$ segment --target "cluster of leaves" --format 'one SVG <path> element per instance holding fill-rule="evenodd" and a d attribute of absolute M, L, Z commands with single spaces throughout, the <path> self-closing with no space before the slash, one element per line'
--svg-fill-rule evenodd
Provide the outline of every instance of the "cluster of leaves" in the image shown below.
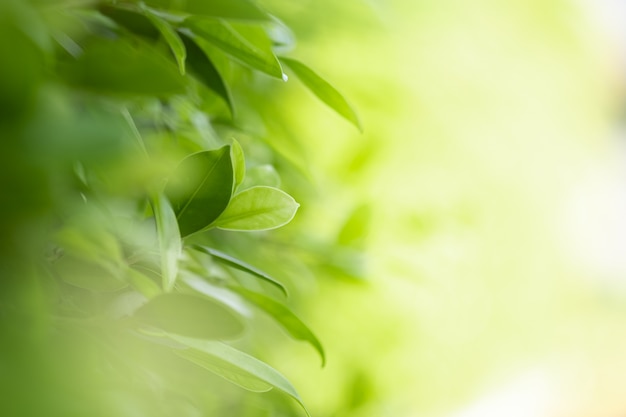
<path fill-rule="evenodd" d="M 329 84 L 301 62 L 276 54 L 292 47 L 289 31 L 275 18 L 249 0 L 39 1 L 1 0 L 0 51 L 15 58 L 0 69 L 0 130 L 10 141 L 2 145 L 2 182 L 13 184 L 6 188 L 3 249 L 3 267 L 9 276 L 2 301 L 3 318 L 28 315 L 45 317 L 36 335 L 44 350 L 60 357 L 40 360 L 47 368 L 29 373 L 19 364 L 35 360 L 25 352 L 6 369 L 24 372 L 23 382 L 36 375 L 45 381 L 39 393 L 49 388 L 55 398 L 40 404 L 49 415 L 86 415 L 95 408 L 104 415 L 170 415 L 243 414 L 236 395 L 211 379 L 217 376 L 251 392 L 279 391 L 303 405 L 294 387 L 276 369 L 238 348 L 254 343 L 255 318 L 260 312 L 285 329 L 291 337 L 310 343 L 324 359 L 324 350 L 315 335 L 287 306 L 285 284 L 235 255 L 264 245 L 265 231 L 283 226 L 293 218 L 300 205 L 278 186 L 281 178 L 271 162 L 280 151 L 241 129 L 242 121 L 257 111 L 237 101 L 232 89 L 248 90 L 273 78 L 277 84 L 286 81 L 285 65 L 319 98 L 359 128 L 359 120 L 344 98 Z M 2 381 L 16 396 L 11 415 L 30 415 L 21 398 L 24 384 Z M 36 302 L 16 301 L 18 291 L 39 294 Z M 232 234 L 250 232 L 245 249 Z M 33 340 L 14 343 L 16 351 Z M 64 387 L 49 387 L 60 378 Z"/>

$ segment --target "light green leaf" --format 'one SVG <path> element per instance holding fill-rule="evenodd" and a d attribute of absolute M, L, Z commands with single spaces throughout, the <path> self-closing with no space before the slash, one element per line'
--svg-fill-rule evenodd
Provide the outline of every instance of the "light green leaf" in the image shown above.
<path fill-rule="evenodd" d="M 188 349 L 174 350 L 176 354 L 206 369 L 241 387 L 255 391 L 267 390 L 265 386 L 259 384 L 259 382 L 266 384 L 290 396 L 300 404 L 308 416 L 310 416 L 296 390 L 286 378 L 276 370 L 267 364 L 255 358 L 224 343 L 199 340 L 173 335 L 166 336 L 188 347 Z"/>
<path fill-rule="evenodd" d="M 232 25 L 227 22 L 219 20 L 194 17 L 184 20 L 183 26 L 189 29 L 196 35 L 213 44 L 226 53 L 242 63 L 276 78 L 283 79 L 283 72 L 280 63 L 271 50 L 271 42 L 263 29 L 256 27 L 255 30 L 256 39 L 252 37 L 247 38 L 234 29 Z M 265 38 L 267 42 L 262 41 Z"/>
<path fill-rule="evenodd" d="M 71 254 L 66 254 L 51 265 L 52 270 L 65 282 L 74 286 L 85 289 L 100 292 L 114 292 L 126 287 L 128 285 L 120 271 L 112 265 L 105 265 L 92 262 Z"/>
<path fill-rule="evenodd" d="M 157 231 L 159 240 L 161 265 L 162 284 L 165 291 L 171 291 L 174 287 L 178 273 L 178 261 L 182 252 L 182 242 L 176 216 L 169 202 L 163 194 L 158 194 L 152 200 L 152 208 L 155 215 Z"/>
<path fill-rule="evenodd" d="M 172 10 L 189 13 L 195 15 L 200 15 L 228 19 L 265 22 L 271 20 L 270 16 L 251 1 L 247 0 L 213 0 L 209 1 L 203 0 L 189 0 L 185 1 L 169 0 L 145 0 L 145 3 L 150 6 L 168 10 Z"/>
<path fill-rule="evenodd" d="M 168 44 L 178 63 L 180 74 L 185 75 L 185 60 L 187 55 L 185 46 L 182 40 L 176 31 L 171 26 L 168 22 L 157 14 L 146 8 L 144 8 L 144 14 L 159 31 Z"/>
<path fill-rule="evenodd" d="M 244 180 L 246 172 L 245 159 L 243 150 L 239 142 L 232 138 L 231 151 L 231 158 L 233 162 L 234 174 L 234 188 L 236 189 Z"/>
<path fill-rule="evenodd" d="M 133 268 L 128 268 L 126 272 L 129 281 L 131 286 L 136 290 L 149 299 L 154 297 L 162 293 L 161 288 L 153 280 L 143 273 Z"/>
<path fill-rule="evenodd" d="M 142 324 L 158 328 L 165 331 L 185 336 L 204 339 L 229 339 L 239 336 L 244 329 L 244 325 L 239 316 L 232 310 L 221 303 L 208 298 L 195 295 L 175 293 L 164 293 L 153 298 L 135 312 L 134 317 Z"/>
<path fill-rule="evenodd" d="M 286 288 L 281 283 L 262 271 L 238 259 L 215 249 L 199 245 L 192 245 L 191 247 L 197 250 L 205 253 L 213 257 L 215 260 L 228 266 L 253 275 L 266 281 L 277 287 L 287 296 Z"/>
<path fill-rule="evenodd" d="M 261 294 L 253 292 L 241 287 L 230 286 L 230 289 L 239 294 L 259 308 L 271 316 L 295 339 L 305 341 L 311 344 L 317 350 L 321 357 L 323 367 L 325 364 L 325 354 L 322 345 L 310 329 L 287 307 L 271 298 Z"/>
<path fill-rule="evenodd" d="M 169 179 L 165 189 L 165 194 L 168 198 L 176 215 L 182 237 L 202 230 L 215 221 L 226 208 L 232 195 L 234 178 L 231 158 L 230 145 L 215 150 L 199 152 L 186 157 L 179 165 Z"/>
<path fill-rule="evenodd" d="M 239 193 L 234 196 L 226 209 L 215 222 L 214 226 L 222 229 L 244 231 L 253 231 L 274 229 L 282 226 L 288 223 L 294 217 L 299 205 L 290 195 L 278 189 L 264 186 L 255 186 Z"/>
<path fill-rule="evenodd" d="M 281 181 L 279 174 L 273 166 L 268 164 L 263 165 L 259 165 L 251 168 L 246 171 L 246 176 L 242 184 L 239 188 L 242 190 L 256 186 L 261 185 L 273 187 L 280 187 Z"/>
<path fill-rule="evenodd" d="M 296 75 L 306 87 L 322 101 L 343 117 L 349 121 L 362 132 L 362 126 L 358 117 L 355 111 L 343 96 L 336 89 L 307 66 L 300 62 L 291 58 L 280 57 L 281 62 L 289 67 Z"/>

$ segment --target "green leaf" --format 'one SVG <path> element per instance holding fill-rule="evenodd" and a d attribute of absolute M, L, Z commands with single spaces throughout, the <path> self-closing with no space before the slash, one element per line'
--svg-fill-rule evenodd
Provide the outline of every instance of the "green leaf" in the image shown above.
<path fill-rule="evenodd" d="M 254 32 L 254 36 L 245 37 L 236 30 L 232 25 L 227 22 L 218 20 L 194 17 L 184 20 L 183 26 L 191 30 L 194 34 L 215 45 L 229 55 L 252 68 L 260 71 L 277 78 L 283 79 L 283 72 L 280 63 L 274 54 L 271 49 L 271 41 L 263 29 L 258 27 L 247 29 Z"/>
<path fill-rule="evenodd" d="M 322 345 L 313 333 L 289 308 L 269 297 L 255 292 L 250 291 L 244 288 L 231 286 L 230 289 L 239 294 L 263 311 L 272 316 L 294 339 L 306 341 L 311 344 L 317 351 L 320 355 L 322 360 L 322 366 L 325 366 L 325 354 Z"/>
<path fill-rule="evenodd" d="M 66 254 L 52 264 L 51 268 L 63 281 L 74 286 L 85 289 L 100 292 L 113 292 L 124 288 L 128 285 L 120 271 L 113 267 L 92 262 L 71 254 Z"/>
<path fill-rule="evenodd" d="M 149 299 L 154 297 L 162 293 L 161 289 L 153 280 L 143 273 L 133 268 L 128 268 L 126 272 L 129 281 L 131 286 L 136 290 Z"/>
<path fill-rule="evenodd" d="M 60 74 L 69 84 L 82 88 L 106 94 L 131 94 L 155 96 L 167 96 L 183 92 L 186 84 L 185 80 L 178 72 L 173 64 L 160 52 L 149 44 L 140 42 L 132 43 L 122 38 L 113 40 L 98 38 L 92 38 L 84 48 L 83 53 L 75 60 L 71 60 L 59 65 Z"/>
<path fill-rule="evenodd" d="M 259 385 L 259 382 L 264 383 L 290 396 L 300 404 L 308 416 L 310 416 L 296 390 L 286 378 L 276 370 L 267 364 L 255 358 L 224 343 L 199 340 L 173 335 L 166 335 L 171 339 L 182 344 L 188 348 L 173 351 L 178 355 L 208 370 L 241 387 L 254 391 L 267 390 L 263 385 Z"/>
<path fill-rule="evenodd" d="M 286 288 L 281 283 L 262 271 L 238 259 L 215 249 L 199 245 L 192 245 L 191 247 L 197 250 L 205 253 L 213 257 L 217 261 L 222 263 L 228 266 L 253 275 L 266 281 L 277 287 L 287 296 Z"/>
<path fill-rule="evenodd" d="M 242 190 L 255 186 L 262 185 L 273 187 L 280 187 L 281 181 L 279 174 L 273 166 L 268 164 L 260 165 L 251 168 L 246 171 L 246 176 L 240 188 Z"/>
<path fill-rule="evenodd" d="M 189 0 L 185 1 L 171 0 L 145 0 L 145 3 L 150 6 L 164 9 L 189 13 L 195 15 L 200 15 L 228 19 L 265 22 L 271 20 L 270 16 L 252 2 L 248 0 Z"/>
<path fill-rule="evenodd" d="M 255 186 L 239 193 L 234 196 L 226 209 L 215 222 L 214 226 L 222 229 L 244 231 L 253 231 L 274 229 L 282 226 L 290 222 L 295 215 L 299 205 L 290 195 L 276 188 L 263 186 Z"/>
<path fill-rule="evenodd" d="M 191 337 L 205 339 L 229 339 L 239 336 L 244 329 L 244 325 L 239 316 L 226 306 L 211 299 L 195 295 L 175 293 L 164 293 L 153 298 L 135 312 L 134 317 L 142 324 L 152 326 L 168 332 Z"/>
<path fill-rule="evenodd" d="M 371 206 L 364 204 L 355 208 L 343 225 L 338 234 L 337 243 L 343 246 L 350 246 L 357 247 L 362 246 L 366 239 L 370 229 L 372 214 Z"/>
<path fill-rule="evenodd" d="M 243 150 L 239 142 L 232 138 L 231 151 L 231 157 L 233 162 L 234 174 L 234 188 L 236 189 L 244 180 L 246 172 L 245 159 Z"/>
<path fill-rule="evenodd" d="M 232 194 L 234 177 L 231 159 L 230 145 L 215 150 L 199 152 L 186 157 L 179 165 L 169 179 L 165 189 L 165 194 L 170 201 L 178 222 L 179 228 L 183 237 L 202 230 L 214 222 L 227 207 Z"/>
<path fill-rule="evenodd" d="M 350 122 L 362 132 L 362 126 L 358 117 L 355 111 L 343 96 L 331 85 L 307 66 L 296 60 L 284 57 L 280 57 L 281 62 L 287 65 L 296 75 L 306 87 L 322 101 Z"/>
<path fill-rule="evenodd" d="M 176 31 L 171 26 L 169 23 L 157 14 L 146 8 L 145 7 L 144 14 L 159 31 L 168 44 L 178 63 L 180 74 L 185 75 L 185 60 L 187 55 L 185 46 L 182 40 Z"/>
<path fill-rule="evenodd" d="M 217 58 L 211 55 L 210 47 L 208 48 L 205 41 L 186 29 L 181 29 L 180 32 L 183 36 L 182 39 L 187 52 L 187 56 L 186 61 L 189 72 L 193 75 L 208 88 L 223 99 L 232 115 L 235 113 L 234 106 L 231 94 L 223 76 L 213 62 Z"/>
<path fill-rule="evenodd" d="M 182 252 L 182 242 L 176 216 L 168 200 L 162 194 L 158 194 L 152 200 L 152 208 L 155 216 L 160 249 L 162 284 L 165 291 L 171 291 L 174 287 L 178 273 L 178 261 Z"/>

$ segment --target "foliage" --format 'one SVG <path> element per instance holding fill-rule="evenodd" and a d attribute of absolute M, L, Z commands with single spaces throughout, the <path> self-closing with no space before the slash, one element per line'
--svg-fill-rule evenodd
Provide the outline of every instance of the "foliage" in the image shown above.
<path fill-rule="evenodd" d="M 270 94 L 288 78 L 281 67 L 286 64 L 315 95 L 360 129 L 357 116 L 338 91 L 299 61 L 276 56 L 292 48 L 285 25 L 249 0 L 43 1 L 1 0 L 0 5 L 0 51 L 5 60 L 0 70 L 0 180 L 2 184 L 2 289 L 0 299 L 1 326 L 7 342 L 3 347 L 1 389 L 8 400 L 3 405 L 6 415 L 80 415 L 177 416 L 258 414 L 263 410 L 273 415 L 292 408 L 289 401 L 243 402 L 241 388 L 258 393 L 274 389 L 304 404 L 293 386 L 277 370 L 242 350 L 254 350 L 255 335 L 264 330 L 256 316 L 263 313 L 295 339 L 307 342 L 325 359 L 324 350 L 314 334 L 287 304 L 287 284 L 260 269 L 278 261 L 254 255 L 272 247 L 272 230 L 290 222 L 300 206 L 293 197 L 278 187 L 280 166 L 290 166 L 289 152 L 266 137 L 264 125 L 279 119 L 279 114 L 267 114 L 258 95 Z"/>

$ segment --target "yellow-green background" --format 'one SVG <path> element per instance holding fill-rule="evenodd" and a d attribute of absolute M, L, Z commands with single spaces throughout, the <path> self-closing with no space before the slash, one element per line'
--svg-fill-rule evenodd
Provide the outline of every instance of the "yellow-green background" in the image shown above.
<path fill-rule="evenodd" d="M 291 343 L 274 352 L 274 364 L 295 383 L 314 416 L 614 416 L 626 413 L 626 401 L 621 393 L 626 373 L 626 228 L 620 222 L 626 211 L 620 187 L 626 190 L 626 173 L 620 147 L 620 49 L 598 11 L 599 3 L 561 0 L 319 1 L 264 2 L 293 28 L 299 43 L 294 52 L 336 85 L 358 109 L 366 131 L 361 135 L 301 88 L 289 88 L 283 110 L 291 116 L 320 193 L 313 207 L 303 207 L 299 221 L 308 223 L 322 236 L 332 236 L 354 204 L 369 204 L 374 214 L 368 239 L 367 280 L 360 282 L 327 277 L 303 284 L 310 293 L 306 317 L 328 350 L 328 366 L 321 371 L 308 348 Z"/>

